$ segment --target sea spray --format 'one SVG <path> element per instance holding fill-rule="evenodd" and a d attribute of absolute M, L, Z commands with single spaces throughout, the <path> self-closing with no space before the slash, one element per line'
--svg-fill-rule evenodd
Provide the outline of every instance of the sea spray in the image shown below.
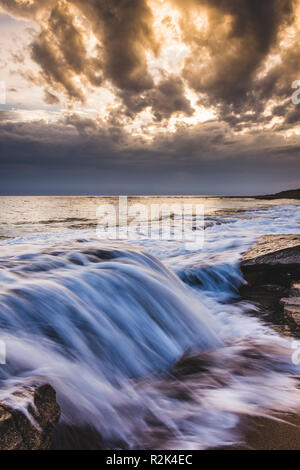
<path fill-rule="evenodd" d="M 106 244 L 92 239 L 93 231 L 82 231 L 78 242 L 78 231 L 56 234 L 43 234 L 5 241 L 0 249 L 0 317 L 1 339 L 6 345 L 7 364 L 0 367 L 1 395 L 7 397 L 17 384 L 39 380 L 49 382 L 55 387 L 62 410 L 61 425 L 57 428 L 55 441 L 58 448 L 63 446 L 61 429 L 65 426 L 70 447 L 76 429 L 91 430 L 89 436 L 99 433 L 101 446 L 107 448 L 206 448 L 240 442 L 239 425 L 240 415 L 269 416 L 275 411 L 298 411 L 300 406 L 296 379 L 300 368 L 292 362 L 290 343 L 251 315 L 253 305 L 236 300 L 231 303 L 242 280 L 238 265 L 240 255 L 261 233 L 283 231 L 294 233 L 297 222 L 297 212 L 293 206 L 287 206 L 218 216 L 206 230 L 204 250 L 192 252 L 179 244 L 140 239 L 137 243 L 144 249 L 124 244 Z"/>

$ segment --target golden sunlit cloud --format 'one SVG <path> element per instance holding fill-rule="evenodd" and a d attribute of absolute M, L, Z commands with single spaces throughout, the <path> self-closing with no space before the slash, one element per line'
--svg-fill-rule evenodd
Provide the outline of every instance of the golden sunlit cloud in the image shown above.
<path fill-rule="evenodd" d="M 13 83 L 8 94 L 10 103 L 15 106 L 35 109 L 31 115 L 33 120 L 48 112 L 51 120 L 66 112 L 89 115 L 97 123 L 122 126 L 125 131 L 147 139 L 153 139 L 157 133 L 175 133 L 180 126 L 194 127 L 211 120 L 223 120 L 240 133 L 283 125 L 285 118 L 278 108 L 281 103 L 286 102 L 286 113 L 292 112 L 288 100 L 292 79 L 296 79 L 300 67 L 296 63 L 300 30 L 299 16 L 299 3 L 289 0 L 273 0 L 268 7 L 255 5 L 247 0 L 242 0 L 236 9 L 233 1 L 187 0 L 184 4 L 178 0 L 134 0 L 120 4 L 99 1 L 81 2 L 77 0 L 13 0 L 9 2 L 0 0 L 0 8 L 11 16 L 3 16 L 7 22 L 6 43 L 11 40 L 15 24 L 9 28 L 9 19 L 16 18 L 21 32 L 27 39 L 27 46 L 20 51 L 18 39 L 14 48 L 7 48 L 6 57 L 13 66 L 5 78 Z M 18 118 L 27 120 L 26 109 Z M 22 71 L 15 58 L 19 55 L 22 65 Z"/>

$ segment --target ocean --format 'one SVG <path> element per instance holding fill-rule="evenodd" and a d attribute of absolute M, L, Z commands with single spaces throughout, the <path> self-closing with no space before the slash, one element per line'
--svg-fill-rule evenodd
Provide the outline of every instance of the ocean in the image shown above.
<path fill-rule="evenodd" d="M 54 387 L 63 414 L 54 439 L 54 448 L 91 447 L 110 449 L 202 449 L 239 445 L 244 441 L 240 423 L 245 416 L 260 416 L 276 418 L 280 413 L 299 412 L 300 400 L 298 381 L 300 367 L 292 363 L 292 336 L 267 320 L 257 305 L 239 297 L 238 288 L 245 283 L 239 265 L 242 254 L 263 234 L 300 234 L 299 200 L 257 200 L 253 198 L 193 197 L 129 197 L 128 201 L 148 208 L 153 204 L 199 204 L 204 206 L 204 225 L 197 227 L 198 220 L 192 215 L 195 233 L 200 232 L 204 240 L 189 247 L 183 240 L 160 238 L 156 223 L 157 237 L 149 236 L 149 226 L 153 221 L 141 223 L 134 240 L 99 239 L 97 209 L 102 204 L 118 205 L 118 197 L 0 197 L 0 340 L 5 343 L 7 363 L 0 366 L 0 400 L 19 385 L 37 381 L 50 383 Z M 182 223 L 183 213 L 172 212 L 174 226 Z"/>

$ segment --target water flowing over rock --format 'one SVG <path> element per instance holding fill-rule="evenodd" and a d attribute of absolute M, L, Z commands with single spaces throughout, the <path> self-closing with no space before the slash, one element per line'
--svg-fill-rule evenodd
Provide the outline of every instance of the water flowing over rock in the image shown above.
<path fill-rule="evenodd" d="M 0 450 L 45 450 L 51 448 L 51 438 L 52 430 L 58 422 L 60 415 L 60 408 L 56 401 L 56 392 L 49 384 L 41 385 L 21 386 L 4 398 L 0 398 Z"/>
<path fill-rule="evenodd" d="M 212 224 L 206 231 L 204 247 L 186 247 L 184 243 L 148 238 L 142 233 L 140 239 L 130 242 L 99 240 L 92 229 L 70 230 L 69 208 L 72 204 L 67 197 L 60 210 L 66 221 L 58 231 L 51 223 L 47 234 L 43 225 L 34 226 L 34 233 L 23 234 L 0 244 L 0 304 L 1 342 L 6 345 L 7 364 L 0 368 L 0 404 L 3 389 L 9 396 L 21 385 L 50 382 L 56 391 L 63 417 L 53 431 L 52 449 L 207 449 L 236 445 L 245 440 L 241 416 L 262 417 L 288 413 L 297 414 L 300 408 L 299 377 L 300 365 L 292 360 L 294 341 L 280 335 L 258 317 L 262 313 L 251 303 L 238 296 L 239 288 L 244 282 L 240 267 L 240 256 L 262 235 L 269 233 L 297 233 L 300 221 L 300 214 L 294 204 L 282 204 L 241 200 L 238 211 L 235 202 L 219 201 L 227 210 L 210 217 Z M 40 202 L 32 206 L 38 211 Z"/>

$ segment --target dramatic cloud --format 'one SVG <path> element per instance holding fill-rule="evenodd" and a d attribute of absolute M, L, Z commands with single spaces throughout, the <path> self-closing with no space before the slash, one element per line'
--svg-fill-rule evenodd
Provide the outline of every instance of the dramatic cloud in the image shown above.
<path fill-rule="evenodd" d="M 207 92 L 215 99 L 220 98 L 230 104 L 235 104 L 245 97 L 255 77 L 255 73 L 278 39 L 278 35 L 281 29 L 293 21 L 293 0 L 268 0 L 264 1 L 254 0 L 189 0 L 184 4 L 178 0 L 174 2 L 184 10 L 181 22 L 185 41 L 191 45 L 193 49 L 185 64 L 184 73 L 194 88 L 202 92 Z M 197 11 L 198 6 L 198 14 L 201 19 L 201 12 L 205 11 L 204 27 L 197 31 L 193 20 Z"/>
<path fill-rule="evenodd" d="M 300 137 L 290 145 L 279 135 L 261 133 L 254 136 L 236 136 L 226 125 L 222 126 L 215 123 L 208 123 L 189 129 L 182 126 L 174 135 L 159 134 L 152 142 L 142 144 L 140 140 L 120 131 L 118 127 L 105 127 L 91 119 L 81 119 L 76 115 L 68 115 L 62 123 L 45 126 L 45 122 L 27 123 L 0 122 L 0 145 L 1 159 L 0 194 L 136 194 L 259 194 L 263 192 L 274 191 L 297 184 L 297 176 L 300 171 Z"/>
<path fill-rule="evenodd" d="M 109 172 L 109 164 L 124 173 L 126 165 L 147 168 L 149 175 L 166 171 L 166 165 L 172 165 L 173 183 L 194 169 L 191 181 L 205 169 L 219 174 L 225 161 L 233 173 L 250 171 L 253 177 L 259 159 L 267 179 L 268 165 L 274 164 L 273 172 L 284 175 L 282 158 L 287 162 L 286 181 L 290 180 L 297 167 L 300 130 L 299 126 L 300 110 L 291 100 L 293 82 L 300 79 L 300 0 L 144 0 L 0 0 L 0 7 L 24 33 L 24 46 L 19 34 L 13 42 L 13 25 L 5 24 L 3 67 L 11 81 L 8 94 L 10 101 L 0 116 L 0 135 L 2 148 L 9 147 L 9 158 L 26 153 L 26 166 L 33 154 L 40 152 L 34 159 L 38 166 L 69 165 L 83 163 L 88 168 Z M 49 157 L 51 151 L 60 156 L 59 160 Z M 6 169 L 11 165 L 5 160 Z"/>
<path fill-rule="evenodd" d="M 133 95 L 132 92 L 122 91 L 119 95 L 122 99 L 129 113 L 133 116 L 149 106 L 150 106 L 153 111 L 155 119 L 160 121 L 164 118 L 169 118 L 174 112 L 182 112 L 187 115 L 193 115 L 193 110 L 189 101 L 184 94 L 184 88 L 183 81 L 178 77 L 174 76 L 170 76 L 163 80 L 157 85 L 158 86 L 148 91 L 144 92 L 142 96 L 138 95 Z"/>
<path fill-rule="evenodd" d="M 110 2 L 103 0 L 90 0 L 86 2 L 81 2 L 76 0 L 43 2 L 43 1 L 28 2 L 6 1 L 1 0 L 0 5 L 9 12 L 38 22 L 41 26 L 41 31 L 38 37 L 32 44 L 32 57 L 41 67 L 44 80 L 46 84 L 62 86 L 64 90 L 71 98 L 84 99 L 84 94 L 74 82 L 76 77 L 82 78 L 85 85 L 90 84 L 96 86 L 101 85 L 103 75 L 113 83 L 118 89 L 140 92 L 153 87 L 153 80 L 147 69 L 146 49 L 157 50 L 158 46 L 155 42 L 151 27 L 152 13 L 145 0 L 121 0 Z M 91 32 L 96 42 L 91 55 L 87 54 L 87 44 Z M 82 20 L 82 26 L 78 24 L 79 14 Z"/>
<path fill-rule="evenodd" d="M 50 97 L 49 93 L 55 97 L 55 91 L 64 91 L 69 98 L 84 102 L 90 87 L 103 87 L 108 81 L 116 90 L 116 94 L 126 106 L 129 113 L 135 113 L 149 107 L 153 110 L 153 117 L 158 120 L 178 112 L 190 115 L 192 106 L 185 94 L 187 86 L 198 93 L 203 103 L 217 108 L 219 115 L 230 123 L 230 114 L 261 113 L 270 93 L 282 92 L 282 86 L 277 86 L 281 76 L 271 65 L 266 73 L 259 69 L 269 60 L 273 60 L 269 56 L 282 40 L 282 33 L 296 21 L 296 0 L 205 0 L 169 1 L 169 13 L 178 13 L 179 17 L 169 16 L 159 0 L 90 0 L 83 2 L 76 0 L 37 1 L 25 2 L 0 0 L 0 5 L 12 14 L 30 19 L 40 25 L 41 31 L 32 44 L 32 57 L 41 68 L 41 77 L 45 85 L 47 102 L 56 101 Z M 173 72 L 168 78 L 168 67 L 161 66 L 155 75 L 151 69 L 151 57 L 155 61 L 162 53 L 171 31 L 178 29 L 177 40 L 188 48 L 177 78 Z M 299 66 L 294 63 L 292 69 L 281 62 L 280 70 L 284 71 L 285 95 L 291 83 L 291 75 L 299 73 Z M 163 34 L 154 27 L 156 15 L 160 19 L 162 28 L 170 27 Z M 283 55 L 293 54 L 296 41 L 292 41 L 287 50 L 283 49 Z"/>

